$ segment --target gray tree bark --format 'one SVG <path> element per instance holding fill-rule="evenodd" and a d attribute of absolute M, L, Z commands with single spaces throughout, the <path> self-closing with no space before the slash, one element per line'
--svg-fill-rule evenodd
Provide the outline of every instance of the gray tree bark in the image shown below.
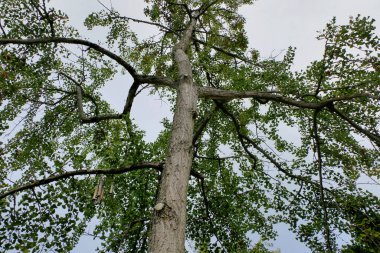
<path fill-rule="evenodd" d="M 191 168 L 193 155 L 192 148 L 192 143 L 198 98 L 197 89 L 193 83 L 191 66 L 189 58 L 186 54 L 186 50 L 191 42 L 191 37 L 195 24 L 195 20 L 193 20 L 184 34 L 180 42 L 174 47 L 173 52 L 174 58 L 179 70 L 179 85 L 177 91 L 176 106 L 175 110 L 169 147 L 164 169 L 162 173 L 158 198 L 155 206 L 149 244 L 149 252 L 156 253 L 181 253 L 185 251 L 186 208 L 188 184 Z"/>

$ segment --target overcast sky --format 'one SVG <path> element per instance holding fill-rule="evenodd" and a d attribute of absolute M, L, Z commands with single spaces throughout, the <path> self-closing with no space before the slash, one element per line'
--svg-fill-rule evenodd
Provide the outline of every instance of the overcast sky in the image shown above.
<path fill-rule="evenodd" d="M 322 58 L 323 43 L 315 39 L 317 32 L 323 29 L 326 23 L 336 16 L 338 24 L 348 23 L 349 17 L 359 14 L 373 17 L 378 21 L 374 24 L 379 27 L 380 13 L 380 0 L 263 0 L 259 0 L 254 6 L 244 7 L 241 11 L 247 19 L 247 31 L 251 47 L 258 49 L 263 57 L 275 55 L 291 46 L 297 47 L 295 69 L 303 69 L 310 61 Z M 170 117 L 169 108 L 167 104 L 156 97 L 138 96 L 133 107 L 132 114 L 139 126 L 147 132 L 147 139 L 152 140 L 156 137 L 160 129 L 160 122 L 163 117 Z M 96 0 L 55 0 L 51 3 L 66 12 L 69 16 L 73 25 L 83 31 L 81 24 L 88 13 L 101 7 Z M 118 77 L 108 86 L 103 89 L 105 98 L 112 103 L 115 109 L 122 110 L 131 80 L 128 76 Z M 306 253 L 310 251 L 294 239 L 294 235 L 287 231 L 286 226 L 280 226 L 279 238 L 273 243 L 273 248 L 280 248 L 282 253 Z M 118 9 L 123 15 L 132 17 L 143 18 L 144 0 L 112 0 L 113 8 Z M 74 252 L 92 252 L 97 244 L 88 238 L 82 240 Z M 147 36 L 155 30 L 141 25 L 135 25 L 136 32 Z M 86 32 L 84 36 L 95 40 L 104 31 L 98 30 L 90 35 Z M 106 0 L 103 3 L 110 3 Z"/>

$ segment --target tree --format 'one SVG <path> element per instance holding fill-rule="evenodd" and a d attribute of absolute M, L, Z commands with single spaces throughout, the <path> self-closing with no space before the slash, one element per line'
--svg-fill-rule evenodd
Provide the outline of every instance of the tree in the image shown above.
<path fill-rule="evenodd" d="M 360 176 L 378 177 L 380 137 L 379 131 L 379 37 L 375 34 L 374 19 L 359 16 L 350 20 L 348 25 L 337 25 L 333 19 L 317 37 L 325 42 L 325 50 L 321 60 L 315 61 L 305 70 L 297 72 L 291 70 L 295 51 L 292 47 L 280 58 L 263 59 L 257 50 L 249 49 L 242 16 L 237 8 L 254 1 L 209 0 L 195 1 L 146 0 L 145 20 L 121 16 L 114 8 L 108 7 L 87 17 L 85 24 L 89 30 L 99 25 L 108 29 L 106 43 L 89 42 L 69 25 L 66 14 L 53 8 L 44 0 L 8 0 L 0 2 L 0 53 L 1 117 L 0 129 L 4 138 L 1 148 L 1 183 L 0 250 L 69 251 L 75 246 L 90 220 L 97 218 L 98 224 L 91 234 L 103 241 L 101 252 L 185 252 L 184 240 L 192 241 L 198 251 L 248 252 L 258 247 L 251 247 L 249 235 L 258 232 L 264 240 L 274 237 L 273 223 L 287 222 L 302 241 L 316 252 L 335 252 L 339 233 L 358 235 L 358 218 L 349 207 L 353 199 L 365 204 L 374 214 L 359 213 L 369 223 L 378 216 L 379 199 L 369 192 L 358 188 L 356 183 Z M 142 132 L 130 117 L 134 99 L 145 88 L 171 102 L 174 117 L 173 121 L 163 120 L 164 129 L 155 142 L 147 143 Z M 115 112 L 102 98 L 100 89 L 119 72 L 129 74 L 133 80 L 122 113 Z M 129 28 L 132 21 L 157 27 L 157 35 L 143 40 Z M 295 127 L 299 133 L 299 141 L 289 140 L 280 131 L 287 126 Z M 13 182 L 8 177 L 12 172 L 19 178 Z M 223 156 L 222 149 L 231 155 Z"/>
<path fill-rule="evenodd" d="M 350 205 L 348 205 L 346 211 L 351 223 L 354 228 L 355 233 L 353 234 L 354 242 L 350 245 L 346 245 L 342 252 L 347 253 L 373 252 L 377 252 L 379 248 L 380 242 L 380 224 L 379 207 L 376 209 L 367 208 L 366 199 L 352 199 Z"/>

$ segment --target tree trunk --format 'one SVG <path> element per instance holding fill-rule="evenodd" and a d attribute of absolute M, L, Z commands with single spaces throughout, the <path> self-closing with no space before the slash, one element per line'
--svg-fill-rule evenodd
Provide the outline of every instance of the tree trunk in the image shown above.
<path fill-rule="evenodd" d="M 159 194 L 154 210 L 151 234 L 150 235 L 149 252 L 156 253 L 180 253 L 185 251 L 186 207 L 188 183 L 193 159 L 192 142 L 198 95 L 197 90 L 193 83 L 192 76 L 191 65 L 188 57 L 185 52 L 190 42 L 195 21 L 192 21 L 189 26 L 180 42 L 175 46 L 173 52 L 179 71 L 179 86 L 177 92 L 176 106 L 175 110 L 169 147 L 164 169 L 161 178 Z"/>

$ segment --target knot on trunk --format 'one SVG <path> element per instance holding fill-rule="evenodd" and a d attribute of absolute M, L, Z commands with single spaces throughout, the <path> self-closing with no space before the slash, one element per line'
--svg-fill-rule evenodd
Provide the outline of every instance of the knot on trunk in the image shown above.
<path fill-rule="evenodd" d="M 156 212 L 157 211 L 158 212 L 162 210 L 165 206 L 165 204 L 163 203 L 157 203 L 154 208 Z"/>
<path fill-rule="evenodd" d="M 154 210 L 157 216 L 159 216 L 163 218 L 167 218 L 172 219 L 176 217 L 175 213 L 170 206 L 169 206 L 164 202 L 159 202 L 154 206 Z"/>

